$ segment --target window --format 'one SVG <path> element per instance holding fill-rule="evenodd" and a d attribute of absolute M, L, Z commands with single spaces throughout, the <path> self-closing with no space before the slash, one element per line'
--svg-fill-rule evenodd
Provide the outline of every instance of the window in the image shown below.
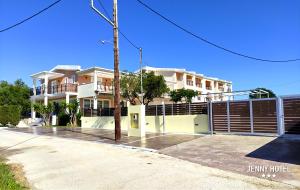
<path fill-rule="evenodd" d="M 86 109 L 91 107 L 91 100 L 87 99 L 84 99 L 84 108 Z"/>
<path fill-rule="evenodd" d="M 109 108 L 109 101 L 108 100 L 104 100 L 103 103 L 103 107 L 105 108 Z"/>
<path fill-rule="evenodd" d="M 67 83 L 75 83 L 75 75 L 74 74 L 70 76 L 67 81 L 69 82 Z"/>

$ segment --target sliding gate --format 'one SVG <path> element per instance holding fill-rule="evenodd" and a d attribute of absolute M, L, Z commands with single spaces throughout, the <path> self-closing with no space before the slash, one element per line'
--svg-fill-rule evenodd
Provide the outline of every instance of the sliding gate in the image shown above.
<path fill-rule="evenodd" d="M 222 133 L 226 132 L 249 133 L 272 133 L 285 134 L 283 133 L 292 134 L 300 134 L 300 97 L 298 96 L 296 97 L 286 97 L 263 99 L 244 100 L 215 102 L 210 103 L 210 124 L 213 131 Z"/>

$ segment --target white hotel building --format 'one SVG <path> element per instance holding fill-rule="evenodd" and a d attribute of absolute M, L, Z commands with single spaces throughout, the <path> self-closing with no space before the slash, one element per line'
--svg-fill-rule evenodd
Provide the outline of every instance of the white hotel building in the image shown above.
<path fill-rule="evenodd" d="M 168 86 L 171 90 L 175 90 L 183 88 L 197 91 L 199 95 L 193 98 L 193 102 L 200 102 L 207 101 L 209 97 L 213 101 L 224 101 L 232 98 L 223 94 L 222 93 L 230 94 L 232 91 L 232 82 L 216 78 L 204 76 L 203 74 L 199 74 L 193 71 L 188 71 L 184 69 L 170 68 L 158 68 L 146 66 L 147 67 L 143 67 L 143 71 L 148 72 L 152 71 L 157 75 L 162 75 L 165 79 Z M 217 93 L 219 94 L 212 94 Z"/>

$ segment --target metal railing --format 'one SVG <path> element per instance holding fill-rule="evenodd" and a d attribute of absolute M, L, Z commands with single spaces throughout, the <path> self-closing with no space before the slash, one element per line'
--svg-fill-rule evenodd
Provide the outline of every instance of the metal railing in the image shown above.
<path fill-rule="evenodd" d="M 112 93 L 113 91 L 113 87 L 112 83 L 103 82 L 99 82 L 98 80 L 97 85 L 97 90 L 98 90 L 103 93 Z"/>
<path fill-rule="evenodd" d="M 77 92 L 77 89 L 78 85 L 76 84 L 71 83 L 67 83 L 65 84 L 64 84 L 48 86 L 48 94 L 57 94 L 67 92 Z M 39 86 L 35 88 L 36 92 L 36 96 L 37 95 L 45 94 L 45 86 Z M 30 91 L 30 95 L 34 95 L 34 88 L 31 88 Z"/>
<path fill-rule="evenodd" d="M 101 108 L 97 109 L 87 108 L 83 108 L 82 110 L 81 108 L 82 114 L 82 116 L 85 117 L 93 117 L 110 116 L 114 116 L 114 112 L 115 108 Z M 121 107 L 121 116 L 128 116 L 128 108 L 126 107 Z"/>
<path fill-rule="evenodd" d="M 191 80 L 187 80 L 186 83 L 187 85 L 192 86 L 193 86 L 193 81 Z"/>
<path fill-rule="evenodd" d="M 170 104 L 154 105 L 150 105 L 146 106 L 146 116 L 159 116 L 164 114 L 167 115 L 192 115 L 203 114 L 207 114 L 207 103 L 203 102 L 196 102 L 194 103 L 186 103 Z"/>

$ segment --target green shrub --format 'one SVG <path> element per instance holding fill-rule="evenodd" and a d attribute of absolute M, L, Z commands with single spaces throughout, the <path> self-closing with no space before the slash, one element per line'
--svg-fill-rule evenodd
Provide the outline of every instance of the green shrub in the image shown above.
<path fill-rule="evenodd" d="M 70 118 L 69 115 L 63 112 L 60 112 L 58 115 L 58 125 L 61 126 L 68 126 L 66 125 L 70 122 Z"/>
<path fill-rule="evenodd" d="M 0 123 L 3 125 L 12 124 L 10 125 L 15 125 L 15 126 L 19 123 L 21 114 L 21 110 L 19 106 L 13 105 L 2 105 L 4 106 L 0 106 Z"/>

